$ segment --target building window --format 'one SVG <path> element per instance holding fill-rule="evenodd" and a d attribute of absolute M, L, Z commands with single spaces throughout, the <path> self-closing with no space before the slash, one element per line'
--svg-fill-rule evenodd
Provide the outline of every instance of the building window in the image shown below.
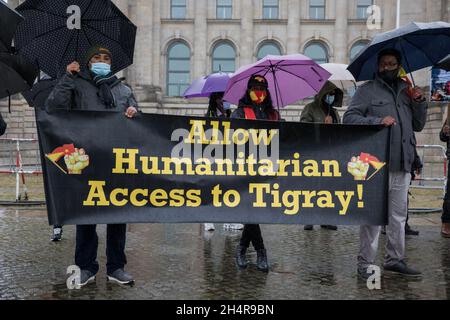
<path fill-rule="evenodd" d="M 278 0 L 263 0 L 263 19 L 278 19 L 279 11 L 279 7 Z"/>
<path fill-rule="evenodd" d="M 217 19 L 231 19 L 232 17 L 232 0 L 217 0 L 216 5 L 216 13 Z"/>
<path fill-rule="evenodd" d="M 357 19 L 368 19 L 367 8 L 373 5 L 373 0 L 357 0 Z"/>
<path fill-rule="evenodd" d="M 350 51 L 350 61 L 353 61 L 354 59 L 360 52 L 362 50 L 367 46 L 369 42 L 367 41 L 362 40 L 355 43 L 352 47 Z"/>
<path fill-rule="evenodd" d="M 186 0 L 171 0 L 171 18 L 174 19 L 185 19 L 186 17 Z"/>
<path fill-rule="evenodd" d="M 325 0 L 310 0 L 310 19 L 325 19 Z"/>
<path fill-rule="evenodd" d="M 263 58 L 267 55 L 281 55 L 281 51 L 279 47 L 276 43 L 269 42 L 265 42 L 259 49 L 257 55 L 257 60 L 261 60 Z"/>
<path fill-rule="evenodd" d="M 226 43 L 220 43 L 213 49 L 212 60 L 212 69 L 213 73 L 221 71 L 223 72 L 227 72 L 231 73 L 235 71 L 236 59 L 236 55 L 235 50 L 230 44 Z"/>
<path fill-rule="evenodd" d="M 189 85 L 190 81 L 190 50 L 188 46 L 180 42 L 176 42 L 170 46 L 168 51 L 167 82 L 167 96 L 181 96 L 186 89 Z"/>
<path fill-rule="evenodd" d="M 310 44 L 309 44 L 305 47 L 304 54 L 315 61 L 316 63 L 320 64 L 324 63 L 328 63 L 329 59 L 328 58 L 328 51 L 326 47 L 322 44 L 318 42 L 314 42 Z"/>

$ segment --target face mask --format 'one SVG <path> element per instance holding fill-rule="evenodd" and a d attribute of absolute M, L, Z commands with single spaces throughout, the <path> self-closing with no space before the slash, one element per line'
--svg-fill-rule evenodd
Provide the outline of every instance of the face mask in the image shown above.
<path fill-rule="evenodd" d="M 394 69 L 396 70 L 386 70 L 380 73 L 380 77 L 386 82 L 388 83 L 392 83 L 398 78 L 399 74 L 399 69 Z"/>
<path fill-rule="evenodd" d="M 335 96 L 333 95 L 327 95 L 325 98 L 325 102 L 329 105 L 331 106 L 334 102 L 335 100 Z"/>
<path fill-rule="evenodd" d="M 267 96 L 267 92 L 264 90 L 251 90 L 250 93 L 250 97 L 253 103 L 260 104 L 264 102 Z"/>
<path fill-rule="evenodd" d="M 91 67 L 91 71 L 96 75 L 101 76 L 105 76 L 111 73 L 111 65 L 110 65 L 106 63 L 92 63 Z"/>
<path fill-rule="evenodd" d="M 227 102 L 223 102 L 223 109 L 225 110 L 229 110 L 231 108 L 231 104 Z"/>

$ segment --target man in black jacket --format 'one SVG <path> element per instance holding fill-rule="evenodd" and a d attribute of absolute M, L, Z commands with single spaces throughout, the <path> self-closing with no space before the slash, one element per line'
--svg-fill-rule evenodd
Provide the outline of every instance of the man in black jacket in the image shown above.
<path fill-rule="evenodd" d="M 58 82 L 46 102 L 47 111 L 58 109 L 78 109 L 113 112 L 123 112 L 126 117 L 133 118 L 137 112 L 137 104 L 131 89 L 123 84 L 111 71 L 112 56 L 109 50 L 100 46 L 94 46 L 88 52 L 85 63 L 89 71 L 83 73 L 78 62 L 74 62 L 67 66 L 66 73 Z M 95 280 L 95 276 L 99 269 L 97 258 L 98 239 L 96 231 L 96 225 L 77 225 L 76 238 L 75 263 L 81 270 L 80 286 Z M 126 262 L 125 250 L 126 224 L 107 224 L 107 244 L 106 248 L 107 262 L 107 279 L 123 284 L 131 284 L 135 281 L 124 269 Z"/>
<path fill-rule="evenodd" d="M 447 175 L 446 193 L 444 199 L 443 205 L 442 224 L 441 235 L 446 238 L 450 238 L 450 188 L 449 183 L 450 171 L 447 169 Z M 442 142 L 446 142 L 447 146 L 447 159 L 450 160 L 450 127 L 446 122 L 441 130 L 440 135 L 440 139 Z M 448 169 L 450 169 L 450 161 L 448 161 Z"/>
<path fill-rule="evenodd" d="M 2 116 L 0 112 L 0 136 L 4 134 L 6 130 L 7 126 L 7 125 Z"/>

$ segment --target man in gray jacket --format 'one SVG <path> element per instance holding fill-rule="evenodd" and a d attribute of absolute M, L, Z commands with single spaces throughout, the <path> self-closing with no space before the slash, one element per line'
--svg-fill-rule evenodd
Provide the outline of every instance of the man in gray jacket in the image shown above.
<path fill-rule="evenodd" d="M 415 143 L 414 132 L 420 132 L 425 126 L 427 111 L 427 103 L 421 89 L 417 87 L 412 89 L 399 77 L 402 57 L 399 51 L 392 49 L 384 49 L 378 55 L 378 72 L 373 80 L 368 82 L 360 87 L 353 98 L 347 111 L 344 115 L 343 122 L 349 124 L 383 125 L 391 128 L 391 154 L 389 164 L 389 223 L 386 229 L 387 239 L 384 270 L 410 276 L 420 276 L 420 272 L 408 267 L 404 261 L 405 253 L 405 226 L 407 215 L 407 202 L 408 190 L 411 178 L 410 172 L 414 158 L 414 151 Z M 368 267 L 374 263 L 378 247 L 378 243 L 381 226 L 361 226 L 360 233 L 360 249 L 358 257 L 358 274 L 365 279 L 369 278 Z"/>
<path fill-rule="evenodd" d="M 46 110 L 51 111 L 57 109 L 70 109 L 120 112 L 129 118 L 133 118 L 137 113 L 137 104 L 131 89 L 125 85 L 111 72 L 112 54 L 108 49 L 100 46 L 94 46 L 88 52 L 85 63 L 88 71 L 82 71 L 79 63 L 75 61 L 67 66 L 66 73 L 59 81 L 46 101 Z M 97 260 L 98 239 L 96 231 L 96 225 L 77 225 L 76 234 L 75 264 L 81 269 L 80 285 L 83 286 L 94 280 L 99 268 Z M 107 243 L 106 247 L 107 263 L 107 279 L 122 284 L 134 284 L 134 279 L 123 269 L 127 261 L 125 254 L 126 224 L 107 224 Z"/>

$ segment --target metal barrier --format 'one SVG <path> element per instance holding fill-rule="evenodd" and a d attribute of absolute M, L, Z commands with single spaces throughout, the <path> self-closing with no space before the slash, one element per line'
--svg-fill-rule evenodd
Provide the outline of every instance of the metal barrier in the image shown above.
<path fill-rule="evenodd" d="M 444 198 L 446 190 L 447 178 L 447 163 L 446 148 L 440 145 L 418 145 L 416 146 L 423 165 L 422 174 L 414 180 L 410 186 L 410 189 L 417 189 L 442 190 L 442 199 Z M 427 208 L 409 208 L 409 212 L 418 213 L 440 212 L 443 207 L 436 207 L 434 208 L 431 207 Z M 426 151 L 432 151 L 433 155 L 426 155 Z M 426 161 L 430 159 L 435 161 Z"/>
<path fill-rule="evenodd" d="M 34 139 L 10 138 L 0 138 L 0 174 L 14 174 L 16 182 L 15 193 L 15 201 L 0 201 L 3 203 L 9 204 L 13 203 L 18 204 L 25 204 L 29 205 L 34 204 L 45 204 L 45 201 L 30 201 L 26 181 L 26 175 L 29 174 L 37 175 L 42 174 L 42 169 L 39 151 L 38 140 Z M 32 147 L 26 148 L 22 147 L 25 143 Z M 24 161 L 23 153 L 25 153 L 26 160 Z M 22 182 L 22 192 L 19 190 Z"/>

